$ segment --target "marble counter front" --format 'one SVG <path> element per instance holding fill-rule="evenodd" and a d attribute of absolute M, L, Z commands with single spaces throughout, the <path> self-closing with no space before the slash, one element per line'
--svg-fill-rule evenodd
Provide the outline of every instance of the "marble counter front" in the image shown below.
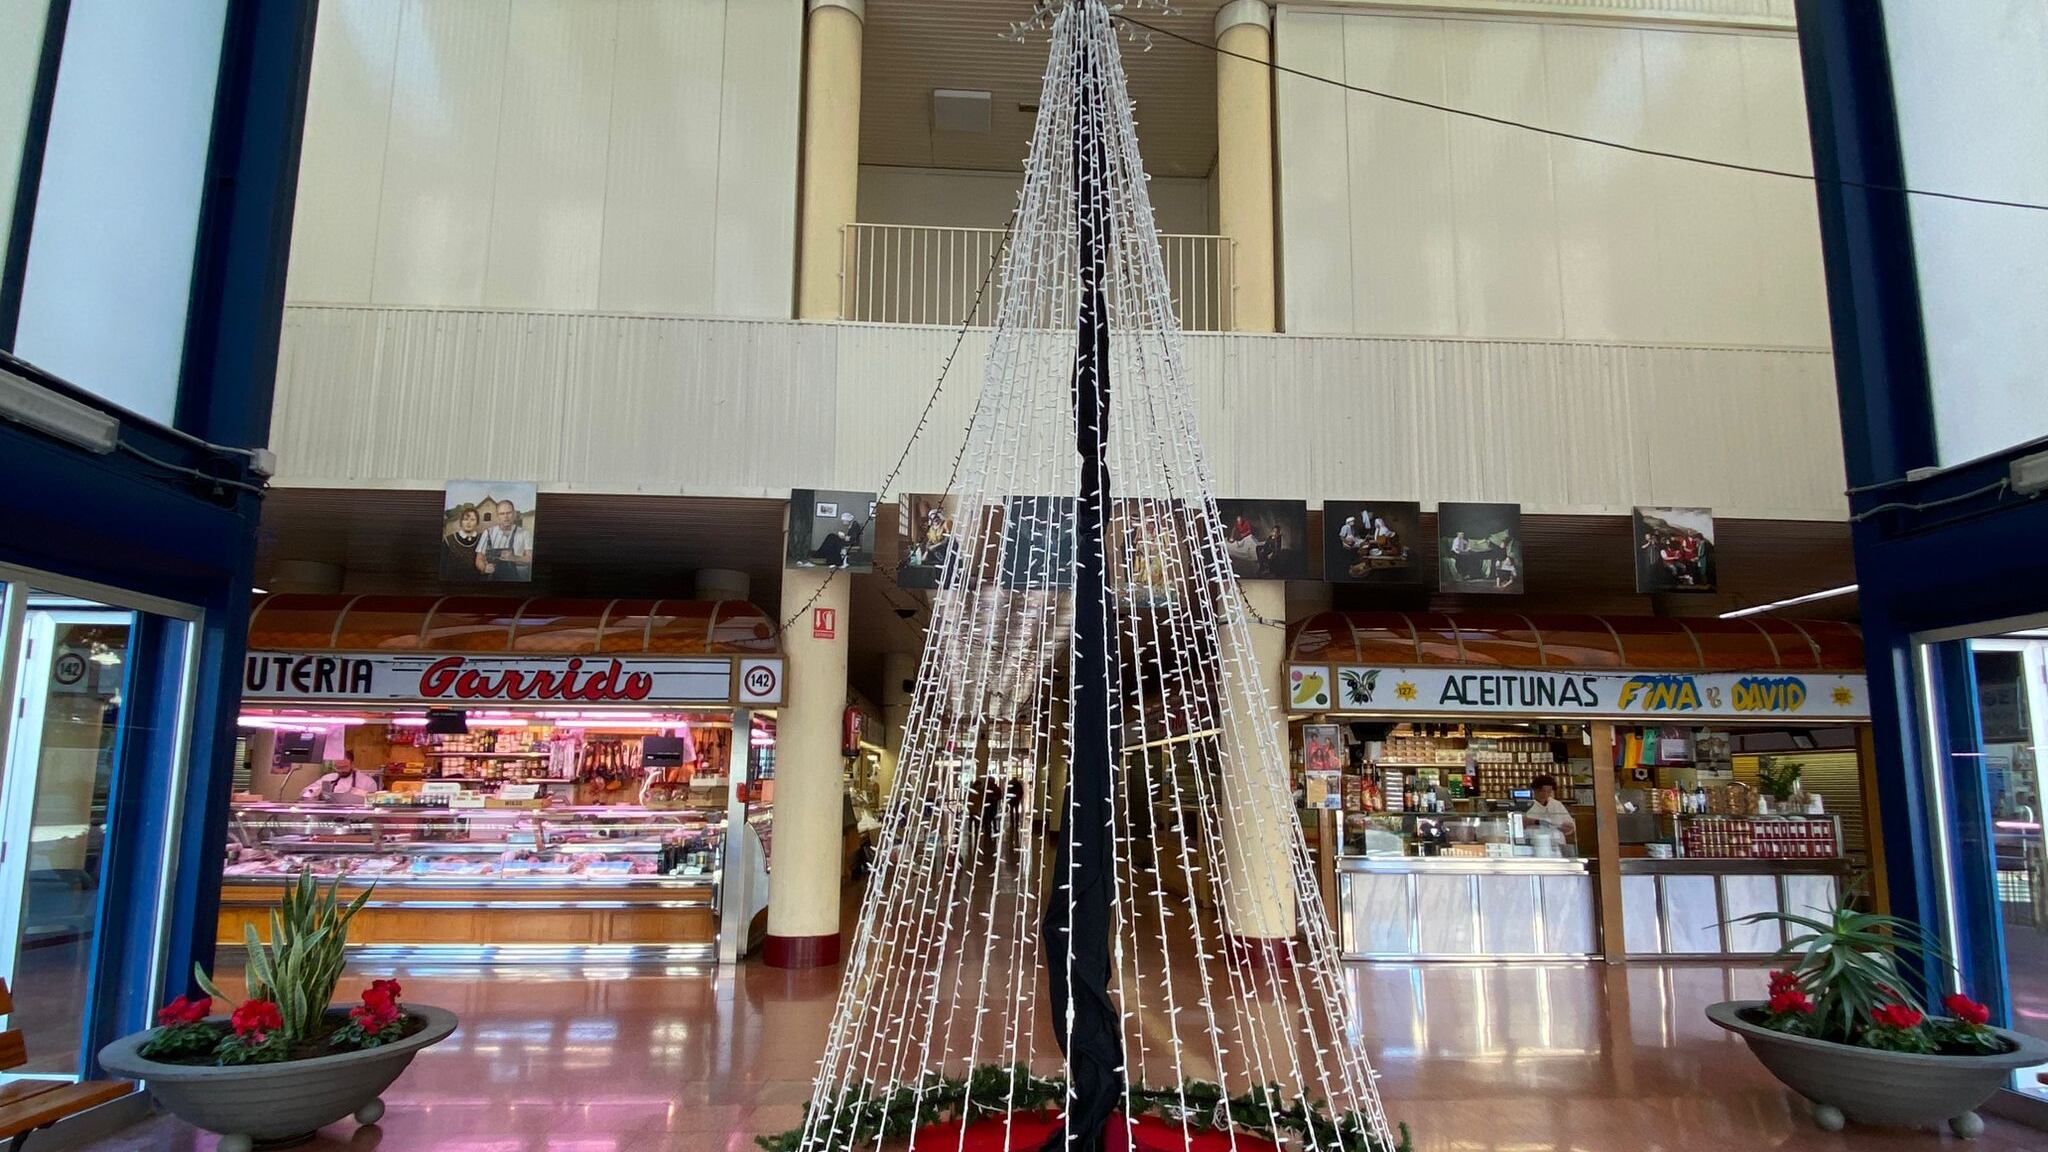
<path fill-rule="evenodd" d="M 1594 954 L 1598 945 L 1593 882 L 1586 861 L 1575 859 L 1444 857 L 1371 857 L 1341 859 L 1338 868 L 1342 944 L 1347 958 L 1377 960 L 1494 960 L 1579 958 Z"/>

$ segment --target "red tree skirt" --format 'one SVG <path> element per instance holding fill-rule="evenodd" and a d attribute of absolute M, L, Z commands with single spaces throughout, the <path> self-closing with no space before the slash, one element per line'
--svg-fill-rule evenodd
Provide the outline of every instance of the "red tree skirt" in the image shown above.
<path fill-rule="evenodd" d="M 1057 1130 L 1059 1119 L 1057 1113 L 1027 1113 L 981 1119 L 967 1126 L 963 1138 L 960 1120 L 921 1128 L 914 1139 L 914 1147 L 935 1152 L 958 1148 L 962 1152 L 1034 1152 Z M 1267 1140 L 1240 1133 L 1234 1135 L 1217 1131 L 1190 1130 L 1184 1135 L 1181 1125 L 1158 1117 L 1141 1117 L 1127 1129 L 1119 1117 L 1111 1122 L 1107 1143 L 1108 1152 L 1280 1152 L 1277 1146 Z"/>

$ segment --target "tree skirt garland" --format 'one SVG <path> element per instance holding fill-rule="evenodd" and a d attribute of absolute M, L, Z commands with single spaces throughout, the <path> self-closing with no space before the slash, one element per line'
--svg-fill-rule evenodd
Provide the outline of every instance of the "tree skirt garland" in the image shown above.
<path fill-rule="evenodd" d="M 1187 1126 L 1153 1116 L 1142 1116 L 1126 1127 L 1120 1114 L 1112 1118 L 1105 1141 L 1108 1152 L 1281 1152 L 1280 1147 L 1263 1138 Z M 956 1149 L 960 1152 L 1032 1152 L 1059 1131 L 1060 1117 L 1055 1113 L 1034 1113 L 992 1117 L 968 1124 L 963 1135 L 958 1119 L 918 1130 L 918 1143 L 927 1147 Z"/>
<path fill-rule="evenodd" d="M 756 1140 L 768 1152 L 844 1152 L 908 1142 L 911 1146 L 973 1152 L 1025 1152 L 1039 1148 L 1060 1129 L 1056 1106 L 1067 1096 L 1063 1077 L 1035 1077 L 1026 1068 L 989 1065 L 960 1080 L 928 1075 L 922 1081 L 878 1090 L 862 1083 L 849 1088 L 828 1114 L 808 1118 L 811 1140 L 804 1143 L 805 1126 Z M 1283 1152 L 1275 1136 L 1326 1152 L 1410 1152 L 1408 1129 L 1400 1125 L 1398 1143 L 1388 1144 L 1374 1136 L 1369 1118 L 1355 1111 L 1339 1117 L 1299 1100 L 1287 1101 L 1275 1085 L 1229 1098 L 1213 1083 L 1192 1080 L 1177 1089 L 1131 1088 L 1130 1104 L 1138 1116 L 1131 1125 L 1113 1118 L 1108 1130 L 1107 1152 Z"/>

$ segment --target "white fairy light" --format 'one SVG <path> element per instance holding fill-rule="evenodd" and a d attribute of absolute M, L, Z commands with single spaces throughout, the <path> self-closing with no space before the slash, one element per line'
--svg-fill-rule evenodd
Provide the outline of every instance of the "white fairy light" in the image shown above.
<path fill-rule="evenodd" d="M 1204 457 L 1121 60 L 1119 7 L 1174 13 L 1163 0 L 1044 0 L 1012 32 L 1049 38 L 1048 62 L 1013 233 L 994 284 L 995 315 L 982 392 L 955 488 L 957 539 L 935 597 L 899 761 L 801 1140 L 807 1152 L 850 1150 L 854 1119 L 836 1106 L 855 1085 L 910 1089 L 911 1108 L 925 1121 L 936 1076 L 963 1077 L 980 1065 L 1022 1065 L 1039 1077 L 1063 1070 L 1053 1030 L 1071 1038 L 1076 1012 L 1042 1013 L 1042 916 L 1049 900 L 1071 907 L 1082 860 L 1058 874 L 1033 814 L 1053 811 L 1071 836 L 1079 804 L 1052 794 L 1075 754 L 1075 704 L 1068 667 L 1080 549 L 1060 536 L 1081 485 L 1071 396 L 1076 322 L 1086 299 L 1081 282 L 1076 117 L 1085 117 L 1102 139 L 1102 171 L 1091 173 L 1110 227 L 1100 258 L 1111 351 L 1104 463 L 1111 481 L 1101 544 L 1112 667 L 1106 724 L 1123 749 L 1108 809 L 1111 987 L 1127 1085 L 1173 1093 L 1164 1114 L 1188 1132 L 1219 1117 L 1177 1089 L 1201 1080 L 1233 1096 L 1274 1084 L 1276 1101 L 1304 1100 L 1334 1116 L 1356 1110 L 1373 1136 L 1392 1146 L 1373 1071 L 1353 1041 L 1356 1021 L 1287 781 L 1287 754 L 1252 653 L 1250 621 L 1232 574 Z M 1256 909 L 1288 909 L 1302 937 L 1288 965 L 1268 962 L 1244 942 L 1271 933 Z M 1245 1132 L 1290 1148 L 1334 1149 L 1328 1138 L 1269 1129 Z M 1245 858 L 1246 847 L 1279 854 L 1278 868 Z M 926 1149 L 964 1147 L 964 1130 Z M 863 1148 L 881 1146 L 871 1124 Z"/>

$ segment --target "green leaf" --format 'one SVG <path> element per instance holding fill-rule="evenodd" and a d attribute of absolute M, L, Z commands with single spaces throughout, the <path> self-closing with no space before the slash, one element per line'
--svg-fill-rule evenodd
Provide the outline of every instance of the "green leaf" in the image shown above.
<path fill-rule="evenodd" d="M 206 995 L 213 1000 L 232 1002 L 217 986 L 206 971 L 195 962 L 193 975 L 195 984 Z"/>

